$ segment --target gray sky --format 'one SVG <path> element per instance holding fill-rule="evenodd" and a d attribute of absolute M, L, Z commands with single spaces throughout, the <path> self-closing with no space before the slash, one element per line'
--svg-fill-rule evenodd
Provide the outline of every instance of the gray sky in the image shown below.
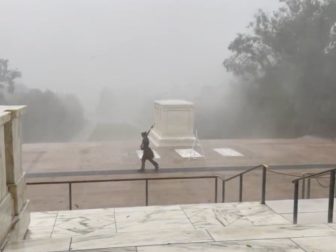
<path fill-rule="evenodd" d="M 12 67 L 17 68 L 23 72 L 22 82 L 28 86 L 44 89 L 48 88 L 60 92 L 74 92 L 88 105 L 93 105 L 102 87 L 107 86 L 114 88 L 122 86 L 140 88 L 163 89 L 170 85 L 191 84 L 215 84 L 224 83 L 228 78 L 222 63 L 224 58 L 228 55 L 227 46 L 237 32 L 243 32 L 259 7 L 270 12 L 278 7 L 278 0 L 104 0 L 0 0 L 0 57 L 9 59 Z"/>

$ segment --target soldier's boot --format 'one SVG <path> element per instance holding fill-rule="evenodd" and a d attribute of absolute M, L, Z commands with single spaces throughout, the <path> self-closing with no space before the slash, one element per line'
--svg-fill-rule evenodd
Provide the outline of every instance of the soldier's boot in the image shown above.
<path fill-rule="evenodd" d="M 145 160 L 142 160 L 141 163 L 141 168 L 137 171 L 140 172 L 144 172 L 145 170 Z"/>
<path fill-rule="evenodd" d="M 155 169 L 155 171 L 158 171 L 159 167 L 159 164 L 155 161 L 152 159 L 149 161 L 154 165 Z"/>

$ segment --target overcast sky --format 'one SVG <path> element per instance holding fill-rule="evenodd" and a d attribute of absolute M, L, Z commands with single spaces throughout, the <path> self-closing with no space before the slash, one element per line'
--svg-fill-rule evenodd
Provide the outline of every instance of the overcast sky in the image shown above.
<path fill-rule="evenodd" d="M 22 82 L 28 86 L 54 90 L 58 92 L 70 92 L 78 94 L 82 100 L 92 105 L 102 87 L 107 86 L 112 87 L 125 86 L 145 89 L 149 87 L 161 89 L 171 84 L 175 85 L 195 83 L 214 84 L 227 82 L 227 75 L 222 65 L 224 58 L 228 55 L 227 46 L 237 33 L 244 31 L 257 9 L 261 8 L 268 11 L 276 9 L 279 5 L 277 0 L 20 0 L 0 0 L 0 57 L 9 59 L 12 67 L 17 68 L 23 73 Z"/>

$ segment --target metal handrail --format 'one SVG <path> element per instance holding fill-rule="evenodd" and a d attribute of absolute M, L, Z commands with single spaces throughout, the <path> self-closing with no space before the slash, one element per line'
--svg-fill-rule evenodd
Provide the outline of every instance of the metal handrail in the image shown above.
<path fill-rule="evenodd" d="M 306 190 L 305 189 L 305 180 L 308 179 L 308 186 L 309 198 L 310 196 L 310 179 L 313 178 L 319 177 L 322 175 L 330 173 L 329 193 L 328 210 L 328 223 L 332 223 L 333 221 L 334 200 L 335 194 L 335 182 L 336 168 L 333 169 L 329 170 L 312 174 L 307 175 L 293 180 L 292 183 L 294 183 L 294 191 L 293 222 L 295 224 L 297 224 L 298 215 L 298 211 L 299 189 L 299 183 L 302 179 L 302 190 Z M 304 191 L 302 193 L 304 199 Z"/>
<path fill-rule="evenodd" d="M 182 176 L 160 177 L 155 178 L 151 177 L 137 178 L 113 179 L 91 180 L 81 180 L 59 181 L 54 181 L 32 182 L 28 182 L 25 184 L 30 185 L 39 185 L 62 184 L 68 184 L 69 211 L 70 210 L 72 210 L 72 184 L 89 183 L 115 182 L 120 182 L 141 181 L 145 181 L 145 205 L 148 206 L 149 199 L 149 195 L 148 190 L 149 186 L 148 182 L 154 180 L 169 180 L 192 179 L 214 179 L 215 181 L 214 194 L 214 200 L 216 204 L 218 201 L 218 179 L 223 181 L 223 178 L 219 176 L 212 175 L 210 176 Z"/>
<path fill-rule="evenodd" d="M 243 177 L 245 174 L 255 170 L 259 168 L 262 168 L 262 181 L 261 200 L 261 204 L 265 204 L 266 192 L 266 182 L 267 170 L 268 166 L 263 164 L 248 169 L 240 173 L 226 179 L 223 179 L 222 182 L 222 202 L 225 202 L 225 188 L 226 182 L 227 182 L 236 178 L 239 177 L 239 202 L 242 202 L 243 200 Z"/>
<path fill-rule="evenodd" d="M 298 177 L 298 178 L 302 177 L 301 189 L 302 197 L 300 198 L 305 199 L 310 199 L 311 195 L 311 181 L 312 179 L 316 179 L 316 180 L 320 186 L 325 188 L 329 186 L 324 186 L 319 182 L 317 177 L 309 177 L 306 175 L 311 175 L 315 173 L 310 172 L 302 174 L 301 176 L 292 174 L 289 174 L 277 172 L 271 169 L 267 170 L 273 173 L 287 176 Z M 322 175 L 318 176 L 320 178 L 324 174 L 320 174 Z M 325 178 L 327 177 L 322 177 Z"/>
<path fill-rule="evenodd" d="M 227 182 L 235 178 L 241 176 L 239 175 L 243 175 L 252 171 L 258 168 L 262 168 L 260 167 L 264 166 L 268 167 L 265 165 L 257 165 L 259 166 L 255 166 L 248 169 L 240 173 L 230 177 L 224 180 L 226 182 Z"/>
<path fill-rule="evenodd" d="M 318 177 L 320 178 L 323 174 L 319 175 L 321 176 L 314 177 L 310 177 L 304 178 L 302 180 L 301 187 L 302 199 L 310 199 L 311 197 L 311 181 L 312 179 L 316 179 L 316 180 L 320 185 L 322 187 L 326 188 L 327 186 L 325 187 L 318 182 Z M 312 175 L 313 173 L 309 172 L 311 173 L 304 173 L 303 176 Z M 306 181 L 307 179 L 307 182 Z M 307 184 L 307 187 L 306 185 Z"/>
<path fill-rule="evenodd" d="M 296 183 L 294 182 L 298 181 L 309 178 L 318 177 L 325 174 L 330 173 L 332 171 L 336 171 L 336 168 L 334 168 L 332 169 L 316 173 L 309 173 L 308 175 L 304 176 L 301 177 L 293 180 L 292 183 Z"/>

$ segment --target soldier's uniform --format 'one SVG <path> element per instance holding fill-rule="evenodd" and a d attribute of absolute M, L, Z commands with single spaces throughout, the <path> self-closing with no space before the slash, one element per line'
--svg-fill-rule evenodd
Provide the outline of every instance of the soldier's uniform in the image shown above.
<path fill-rule="evenodd" d="M 143 138 L 141 146 L 140 147 L 142 151 L 143 149 L 143 155 L 141 160 L 142 162 L 141 169 L 140 169 L 141 171 L 145 169 L 145 164 L 146 160 L 149 160 L 154 166 L 156 170 L 160 167 L 159 166 L 158 163 L 153 160 L 154 156 L 154 154 L 152 150 L 149 146 L 149 140 L 147 134 L 147 132 L 143 132 L 145 133 L 142 133 Z"/>

